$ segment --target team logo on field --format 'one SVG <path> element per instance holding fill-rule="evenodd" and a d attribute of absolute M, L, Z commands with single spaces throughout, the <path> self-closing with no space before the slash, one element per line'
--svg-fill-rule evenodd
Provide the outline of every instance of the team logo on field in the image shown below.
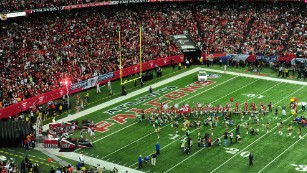
<path fill-rule="evenodd" d="M 208 78 L 220 78 L 222 76 L 218 74 L 208 74 L 208 76 L 207 74 Z"/>

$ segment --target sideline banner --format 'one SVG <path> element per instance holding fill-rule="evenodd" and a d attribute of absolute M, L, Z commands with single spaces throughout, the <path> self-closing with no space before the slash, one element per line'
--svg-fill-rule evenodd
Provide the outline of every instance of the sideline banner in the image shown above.
<path fill-rule="evenodd" d="M 150 3 L 177 2 L 207 2 L 207 0 L 117 0 L 117 1 L 97 2 L 92 3 L 78 4 L 63 6 L 58 7 L 42 8 L 25 10 L 22 12 L 26 12 L 26 14 L 36 13 L 47 12 L 64 10 L 68 10 L 84 8 L 113 5 L 124 4 L 146 3 Z M 274 1 L 281 2 L 288 2 L 307 3 L 307 0 L 247 0 L 247 2 L 255 2 L 259 1 L 259 2 L 263 1 L 268 2 L 276 2 Z"/>
<path fill-rule="evenodd" d="M 65 10 L 69 10 L 82 8 L 86 8 L 100 6 L 105 6 L 118 4 L 118 2 L 117 1 L 113 2 L 115 1 L 111 2 L 113 1 L 110 1 L 106 2 L 97 2 L 93 3 L 79 4 L 73 5 L 63 6 L 62 9 Z"/>
<path fill-rule="evenodd" d="M 29 108 L 38 104 L 44 104 L 49 102 L 49 101 L 58 99 L 62 97 L 67 93 L 66 86 L 58 89 L 42 94 L 9 106 L 4 108 L 0 110 L 0 119 L 5 118 L 9 118 L 10 116 L 14 116 L 21 112 L 29 110 Z M 69 95 L 89 88 L 94 87 L 98 84 L 104 84 L 111 80 L 111 81 L 116 80 L 120 78 L 119 71 L 118 69 L 117 71 L 104 74 L 97 77 L 91 78 L 87 80 L 72 84 L 69 90 Z M 143 71 L 150 70 L 156 68 L 156 66 L 162 67 L 170 64 L 171 60 L 173 60 L 175 64 L 183 62 L 185 56 L 181 55 L 178 55 L 169 57 L 165 58 L 162 58 L 143 63 L 142 65 Z M 139 73 L 139 65 L 135 65 L 130 67 L 123 69 L 123 77 Z"/>

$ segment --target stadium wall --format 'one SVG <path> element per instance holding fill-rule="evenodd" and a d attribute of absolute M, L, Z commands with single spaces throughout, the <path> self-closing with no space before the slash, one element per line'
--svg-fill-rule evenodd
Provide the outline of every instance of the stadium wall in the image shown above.
<path fill-rule="evenodd" d="M 111 72 L 95 77 L 91 78 L 87 80 L 72 84 L 71 84 L 69 88 L 64 87 L 42 94 L 25 100 L 9 106 L 4 108 L 0 110 L 0 119 L 4 118 L 8 118 L 11 116 L 18 116 L 18 112 L 19 113 L 29 110 L 30 107 L 47 103 L 50 101 L 58 99 L 63 97 L 63 95 L 67 94 L 67 88 L 70 95 L 71 94 L 94 87 L 98 84 L 106 84 L 109 80 L 112 81 L 116 80 L 120 78 L 120 72 L 118 69 L 117 71 Z M 151 70 L 158 66 L 161 67 L 170 65 L 172 59 L 175 64 L 182 63 L 184 60 L 184 55 L 178 55 L 150 61 L 148 62 L 142 63 L 142 71 Z M 136 74 L 140 73 L 139 65 L 135 65 L 123 69 L 123 77 L 125 77 Z"/>

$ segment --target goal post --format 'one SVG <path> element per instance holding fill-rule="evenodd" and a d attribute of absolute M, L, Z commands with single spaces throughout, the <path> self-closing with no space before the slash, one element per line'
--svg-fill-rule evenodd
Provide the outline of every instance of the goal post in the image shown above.
<path fill-rule="evenodd" d="M 122 56 L 122 52 L 121 37 L 121 33 L 122 32 L 118 31 L 118 36 L 119 42 L 118 40 L 119 48 L 119 60 L 120 78 L 120 84 L 121 86 L 127 83 L 132 82 L 136 82 L 137 80 L 141 80 L 142 76 L 142 26 L 140 26 L 139 29 L 139 71 L 139 76 L 135 78 L 128 80 L 123 81 L 123 77 L 122 64 L 123 66 L 122 61 L 123 57 Z"/>

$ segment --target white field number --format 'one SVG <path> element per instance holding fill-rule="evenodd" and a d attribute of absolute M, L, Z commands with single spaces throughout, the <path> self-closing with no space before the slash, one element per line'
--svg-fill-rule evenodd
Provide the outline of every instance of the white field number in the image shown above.
<path fill-rule="evenodd" d="M 175 135 L 169 134 L 170 137 L 171 135 L 170 139 L 175 140 L 176 140 L 176 137 L 177 139 L 180 135 L 175 134 L 177 135 Z"/>
<path fill-rule="evenodd" d="M 234 155 L 235 154 L 239 152 L 241 150 L 234 148 L 224 148 L 226 149 L 226 153 L 229 153 Z M 250 153 L 249 151 L 245 151 L 239 154 L 241 155 L 239 156 L 244 157 L 248 157 Z"/>
<path fill-rule="evenodd" d="M 291 165 L 296 167 L 295 170 L 302 172 L 307 172 L 307 165 L 301 165 L 291 164 Z"/>
<path fill-rule="evenodd" d="M 247 97 L 255 97 L 257 95 L 255 94 L 246 94 Z M 260 95 L 256 98 L 260 99 L 264 97 L 263 95 Z"/>

